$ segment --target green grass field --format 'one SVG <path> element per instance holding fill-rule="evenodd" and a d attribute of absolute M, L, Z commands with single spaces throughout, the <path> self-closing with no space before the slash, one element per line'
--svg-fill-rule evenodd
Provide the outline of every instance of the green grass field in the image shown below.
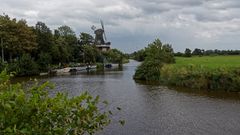
<path fill-rule="evenodd" d="M 176 57 L 176 62 L 175 64 L 171 64 L 165 65 L 161 68 L 161 74 L 160 79 L 162 83 L 171 85 L 175 86 L 186 87 L 195 89 L 212 90 L 238 91 L 239 93 L 240 89 L 240 56 L 206 56 L 200 57 L 196 56 L 188 58 L 184 57 Z"/>
<path fill-rule="evenodd" d="M 179 66 L 194 65 L 201 65 L 205 67 L 213 68 L 222 67 L 234 67 L 232 68 L 240 67 L 240 55 L 236 56 L 206 56 L 200 57 L 196 56 L 188 58 L 186 57 L 174 57 L 176 58 L 176 62 L 175 66 Z"/>

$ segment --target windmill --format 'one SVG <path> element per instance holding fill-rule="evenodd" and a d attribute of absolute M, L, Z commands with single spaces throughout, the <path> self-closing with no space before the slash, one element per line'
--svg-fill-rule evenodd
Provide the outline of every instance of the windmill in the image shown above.
<path fill-rule="evenodd" d="M 110 44 L 112 43 L 108 42 L 105 41 L 107 41 L 106 32 L 105 34 L 104 24 L 102 20 L 100 20 L 101 26 L 102 27 L 98 29 L 97 30 L 95 26 L 93 26 L 90 28 L 94 31 L 95 35 L 95 41 L 94 43 L 100 50 L 105 51 L 109 50 L 110 48 Z"/>

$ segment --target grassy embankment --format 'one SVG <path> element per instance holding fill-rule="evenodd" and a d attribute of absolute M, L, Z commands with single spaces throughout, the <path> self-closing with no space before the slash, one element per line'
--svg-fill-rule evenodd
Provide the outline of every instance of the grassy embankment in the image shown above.
<path fill-rule="evenodd" d="M 176 57 L 176 63 L 174 64 L 164 65 L 161 69 L 161 82 L 171 85 L 184 87 L 188 87 L 196 89 L 218 90 L 235 91 L 240 91 L 240 56 L 206 56 L 202 57 L 194 57 L 188 58 L 180 57 Z"/>

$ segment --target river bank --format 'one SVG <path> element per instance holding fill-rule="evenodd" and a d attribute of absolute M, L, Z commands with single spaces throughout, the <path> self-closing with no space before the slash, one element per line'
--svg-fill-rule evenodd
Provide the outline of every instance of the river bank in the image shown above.
<path fill-rule="evenodd" d="M 240 64 L 239 60 L 240 56 L 204 56 L 202 57 L 193 57 L 189 58 L 183 57 L 175 57 L 176 62 L 172 64 L 160 64 L 156 66 L 148 65 L 149 61 L 144 61 L 144 64 L 140 66 L 134 76 L 138 80 L 143 79 L 149 81 L 156 81 L 164 85 L 183 87 L 201 90 L 213 90 L 213 91 L 217 90 L 233 92 L 240 92 L 240 69 L 239 71 Z"/>
<path fill-rule="evenodd" d="M 194 89 L 209 90 L 222 90 L 232 92 L 239 92 L 240 90 L 240 71 L 238 68 L 234 68 L 218 67 L 213 69 L 209 69 L 209 68 L 204 66 L 190 65 L 181 66 L 173 65 L 165 65 L 161 68 L 160 73 L 160 80 L 159 80 L 161 83 L 173 86 L 185 87 Z"/>

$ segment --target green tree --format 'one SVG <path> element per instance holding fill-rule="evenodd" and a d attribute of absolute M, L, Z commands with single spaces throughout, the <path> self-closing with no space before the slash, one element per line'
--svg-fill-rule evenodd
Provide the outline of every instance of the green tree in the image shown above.
<path fill-rule="evenodd" d="M 191 50 L 188 48 L 186 48 L 185 53 L 185 57 L 191 57 Z"/>
<path fill-rule="evenodd" d="M 84 62 L 90 65 L 96 62 L 96 58 L 97 54 L 96 53 L 98 52 L 97 48 L 93 47 L 95 46 L 88 45 L 84 45 L 83 48 L 83 52 Z"/>
<path fill-rule="evenodd" d="M 171 45 L 169 44 L 164 44 L 162 48 L 164 57 L 164 61 L 163 59 L 164 63 L 174 63 L 175 62 L 174 55 L 174 51 Z"/>
<path fill-rule="evenodd" d="M 145 57 L 146 57 L 146 53 L 145 49 L 141 49 L 141 50 L 135 52 L 130 55 L 133 59 L 141 62 L 144 61 Z"/>
<path fill-rule="evenodd" d="M 37 48 L 36 36 L 34 33 L 34 29 L 33 28 L 28 26 L 26 21 L 24 20 L 20 20 L 20 22 L 19 20 L 17 24 L 18 26 L 17 31 L 19 45 L 20 51 L 18 52 L 30 53 Z"/>
<path fill-rule="evenodd" d="M 41 52 L 39 55 L 39 59 L 37 61 L 39 70 L 42 72 L 46 72 L 50 70 L 50 65 L 52 62 L 52 58 L 50 54 L 48 53 Z"/>
<path fill-rule="evenodd" d="M 121 65 L 122 64 L 123 64 L 124 59 L 128 59 L 126 55 L 121 52 L 120 50 L 116 49 L 111 49 L 111 50 L 104 52 L 102 52 L 103 55 L 107 61 L 113 63 L 117 63 Z"/>
<path fill-rule="evenodd" d="M 37 36 L 38 49 L 36 53 L 36 54 L 42 52 L 46 53 L 50 51 L 52 48 L 54 42 L 53 37 L 53 35 L 51 31 L 47 26 L 45 23 L 41 22 L 37 22 L 36 26 L 35 27 L 35 32 Z"/>
<path fill-rule="evenodd" d="M 61 38 L 63 38 L 66 43 L 64 48 L 66 49 L 66 53 L 67 52 L 69 57 L 69 61 L 77 61 L 75 60 L 79 58 L 76 58 L 79 56 L 77 52 L 77 51 L 74 50 L 79 50 L 78 40 L 75 33 L 72 29 L 72 28 L 66 25 L 64 25 L 60 27 L 59 26 L 58 30 L 57 30 Z M 76 52 L 77 54 L 75 54 Z"/>
<path fill-rule="evenodd" d="M 134 76 L 135 79 L 144 80 L 159 80 L 160 78 L 160 70 L 162 66 L 166 63 L 171 63 L 175 62 L 174 57 L 174 55 L 172 47 L 168 44 L 162 44 L 162 42 L 158 39 L 156 39 L 153 43 L 149 44 L 147 48 L 145 48 L 146 53 L 146 57 L 145 59 L 139 67 L 137 68 L 135 73 Z"/>
<path fill-rule="evenodd" d="M 2 16 L 0 16 L 0 22 L 1 28 L 0 26 L 1 32 L 0 30 L 0 35 L 4 42 L 3 46 L 2 46 L 6 53 L 9 54 L 10 61 L 12 61 L 13 57 L 16 56 L 20 56 L 24 53 L 31 53 L 37 46 L 36 40 L 36 36 L 34 33 L 32 28 L 28 26 L 26 21 L 25 20 L 21 20 L 17 21 L 16 19 L 12 19 L 6 15 Z"/>
<path fill-rule="evenodd" d="M 94 41 L 93 35 L 92 37 L 90 34 L 82 32 L 82 34 L 81 32 L 79 38 L 80 36 L 80 45 L 84 45 L 89 44 L 89 45 L 93 43 Z"/>
<path fill-rule="evenodd" d="M 53 60 L 57 60 L 55 62 L 65 63 L 69 62 L 70 58 L 70 54 L 71 55 L 69 51 L 69 49 L 66 42 L 64 38 L 60 37 L 59 38 L 55 40 L 55 45 L 52 51 L 53 55 Z"/>
<path fill-rule="evenodd" d="M 202 50 L 197 48 L 196 47 L 192 53 L 192 55 L 196 55 L 201 56 L 203 55 L 204 50 Z"/>

